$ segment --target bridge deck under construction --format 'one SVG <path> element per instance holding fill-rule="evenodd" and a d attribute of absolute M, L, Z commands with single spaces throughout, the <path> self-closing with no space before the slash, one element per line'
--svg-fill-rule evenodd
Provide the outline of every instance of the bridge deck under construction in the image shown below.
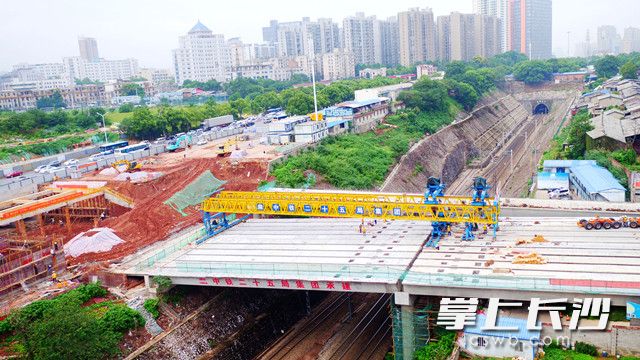
<path fill-rule="evenodd" d="M 419 294 L 435 294 L 433 288 L 453 290 L 455 296 L 475 296 L 469 290 L 484 292 L 498 289 L 516 292 L 532 292 L 581 294 L 585 293 L 640 296 L 640 237 L 636 230 L 626 229 L 603 231 L 587 231 L 576 226 L 576 218 L 515 218 L 503 219 L 495 241 L 488 234 L 473 241 L 461 241 L 462 226 L 453 227 L 453 234 L 441 240 L 439 250 L 422 247 L 431 229 L 428 223 L 416 221 L 389 221 L 366 227 L 366 235 L 359 232 L 360 220 L 351 219 L 286 218 L 282 219 L 251 219 L 219 234 L 198 245 L 190 244 L 150 266 L 139 266 L 146 258 L 139 256 L 121 265 L 118 271 L 133 275 L 164 275 L 177 279 L 178 283 L 201 285 L 236 286 L 237 280 L 232 285 L 219 282 L 226 278 L 243 279 L 246 286 L 251 286 L 249 279 L 302 279 L 306 281 L 349 281 L 353 291 L 381 292 L 402 291 Z M 154 251 L 162 251 L 164 245 L 159 245 Z M 545 238 L 532 241 L 535 235 Z M 519 256 L 527 263 L 518 263 Z"/>

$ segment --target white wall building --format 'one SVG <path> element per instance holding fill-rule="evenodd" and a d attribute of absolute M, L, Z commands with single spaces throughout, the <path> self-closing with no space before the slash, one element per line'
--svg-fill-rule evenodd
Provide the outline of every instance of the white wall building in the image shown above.
<path fill-rule="evenodd" d="M 83 79 L 87 78 L 93 81 L 107 82 L 113 80 L 127 80 L 137 76 L 139 71 L 137 60 L 132 58 L 120 60 L 108 60 L 102 59 L 96 62 L 90 62 L 81 57 L 67 57 L 62 60 L 71 79 Z"/>
<path fill-rule="evenodd" d="M 347 78 L 351 78 L 355 76 L 355 67 L 356 63 L 354 54 L 343 50 L 335 49 L 333 52 L 322 55 L 322 62 L 323 80 L 334 80 Z"/>
<path fill-rule="evenodd" d="M 228 80 L 228 73 L 231 66 L 230 54 L 223 35 L 219 34 L 215 34 L 199 21 L 186 35 L 179 38 L 179 48 L 173 51 L 176 82 L 181 85 L 185 80 L 207 81 L 213 79 L 223 83 Z"/>

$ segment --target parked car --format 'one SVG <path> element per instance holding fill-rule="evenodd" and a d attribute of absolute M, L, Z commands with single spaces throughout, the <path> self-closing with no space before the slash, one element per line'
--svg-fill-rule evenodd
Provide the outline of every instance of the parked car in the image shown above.
<path fill-rule="evenodd" d="M 34 172 L 39 173 L 45 168 L 49 165 L 41 165 L 37 167 L 34 170 Z"/>
<path fill-rule="evenodd" d="M 202 138 L 195 144 L 198 145 L 205 145 L 207 144 L 207 140 L 203 138 Z"/>
<path fill-rule="evenodd" d="M 55 160 L 51 161 L 48 165 L 49 166 L 55 167 L 59 167 L 61 166 L 61 162 L 57 160 Z"/>
<path fill-rule="evenodd" d="M 7 178 L 11 178 L 20 177 L 22 174 L 23 176 L 23 171 L 17 170 L 15 170 L 5 174 L 6 179 Z"/>
<path fill-rule="evenodd" d="M 76 159 L 69 159 L 62 163 L 63 166 L 67 167 L 71 166 L 76 165 L 80 162 Z"/>
<path fill-rule="evenodd" d="M 48 165 L 44 165 L 37 168 L 35 171 L 42 174 L 50 174 L 55 172 L 56 171 L 60 170 L 60 167 Z"/>

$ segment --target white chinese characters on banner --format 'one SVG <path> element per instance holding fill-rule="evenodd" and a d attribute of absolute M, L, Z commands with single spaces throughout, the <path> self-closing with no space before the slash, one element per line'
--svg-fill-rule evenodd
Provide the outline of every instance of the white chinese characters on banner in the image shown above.
<path fill-rule="evenodd" d="M 609 298 L 574 298 L 573 303 L 573 311 L 569 326 L 569 330 L 606 330 L 610 310 L 611 302 Z M 479 302 L 477 298 L 442 298 L 437 320 L 437 325 L 444 326 L 449 330 L 463 330 L 466 325 L 475 325 L 477 311 Z M 548 299 L 532 298 L 528 307 L 527 330 L 541 330 L 538 320 L 539 314 L 543 312 L 548 312 L 553 330 L 562 330 L 561 312 L 567 312 L 568 298 Z M 498 326 L 498 315 L 501 308 L 506 307 L 516 308 L 524 306 L 522 302 L 503 302 L 498 298 L 490 298 L 486 312 L 486 320 L 482 329 L 488 331 L 512 331 L 523 330 L 512 327 Z M 597 325 L 593 326 L 578 326 L 582 317 L 599 317 Z"/>

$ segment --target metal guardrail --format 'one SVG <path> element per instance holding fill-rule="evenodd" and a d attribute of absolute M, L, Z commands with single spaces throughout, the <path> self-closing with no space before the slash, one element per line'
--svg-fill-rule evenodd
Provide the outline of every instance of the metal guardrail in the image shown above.
<path fill-rule="evenodd" d="M 201 227 L 194 231 L 183 235 L 178 238 L 170 245 L 156 252 L 150 256 L 142 260 L 135 265 L 136 272 L 153 266 L 170 255 L 186 247 L 188 244 L 193 243 L 207 235 L 205 228 Z"/>
<path fill-rule="evenodd" d="M 522 277 L 478 275 L 446 274 L 437 274 L 413 272 L 409 271 L 403 279 L 403 284 L 410 285 L 441 287 L 475 288 L 492 289 L 501 289 L 521 291 L 569 292 L 596 294 L 614 294 L 640 296 L 640 284 L 631 282 L 622 283 L 617 281 L 585 280 L 568 280 Z"/>

